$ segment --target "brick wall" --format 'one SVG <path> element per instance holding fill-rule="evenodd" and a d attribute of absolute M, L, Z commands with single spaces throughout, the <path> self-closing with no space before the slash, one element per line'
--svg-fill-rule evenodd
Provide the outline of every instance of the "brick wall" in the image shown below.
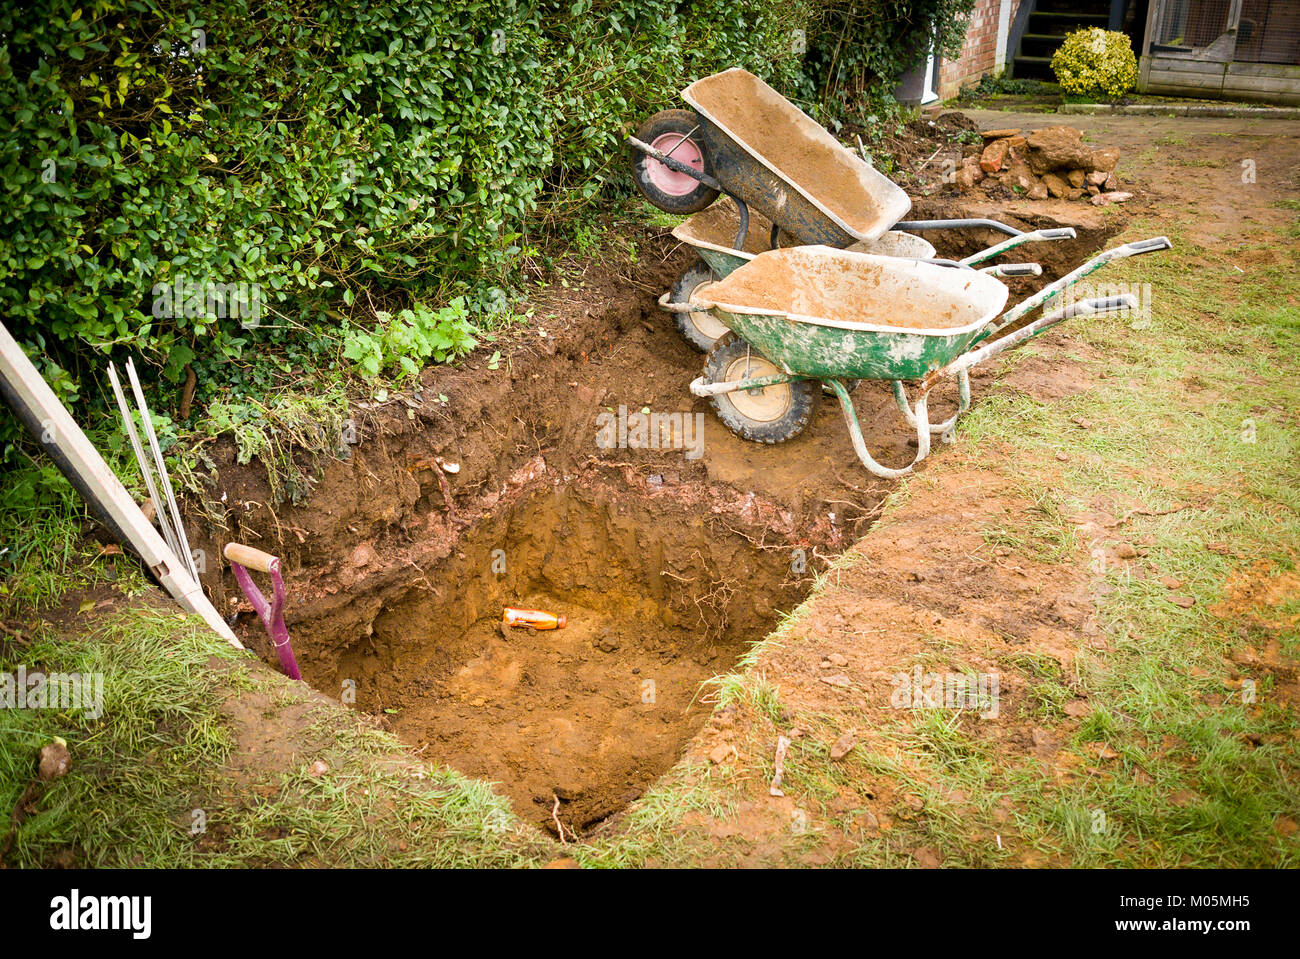
<path fill-rule="evenodd" d="M 944 99 L 955 96 L 961 88 L 998 69 L 998 38 L 1001 9 L 1004 5 L 1009 7 L 1009 23 L 1013 21 L 1021 0 L 978 0 L 970 17 L 964 45 L 959 59 L 942 61 L 939 71 L 938 95 Z"/>

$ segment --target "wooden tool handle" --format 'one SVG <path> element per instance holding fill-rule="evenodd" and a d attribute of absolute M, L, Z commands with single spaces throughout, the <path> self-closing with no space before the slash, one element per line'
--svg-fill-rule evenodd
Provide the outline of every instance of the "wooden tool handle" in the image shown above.
<path fill-rule="evenodd" d="M 223 554 L 228 561 L 237 563 L 247 568 L 261 572 L 270 572 L 272 566 L 278 562 L 276 557 L 257 549 L 237 543 L 231 542 L 224 547 Z"/>

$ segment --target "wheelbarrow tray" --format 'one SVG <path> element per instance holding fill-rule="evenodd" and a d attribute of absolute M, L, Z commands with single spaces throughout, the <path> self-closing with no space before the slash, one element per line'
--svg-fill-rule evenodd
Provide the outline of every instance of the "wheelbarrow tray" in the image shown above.
<path fill-rule="evenodd" d="M 715 177 L 724 188 L 803 243 L 845 247 L 856 241 L 877 239 L 910 210 L 910 200 L 903 190 L 839 142 L 818 123 L 760 79 L 738 67 L 696 81 L 682 92 L 683 99 L 697 114 Z"/>
<path fill-rule="evenodd" d="M 702 212 L 692 215 L 671 231 L 676 239 L 693 247 L 719 278 L 725 277 L 758 255 L 770 249 L 772 223 L 760 214 L 751 213 L 743 248 L 738 250 L 733 247 L 740 224 L 739 210 L 729 197 L 725 197 Z M 847 248 L 853 251 L 896 257 L 929 258 L 935 256 L 935 249 L 927 240 L 904 232 L 890 230 L 873 240 L 860 241 Z"/>
<path fill-rule="evenodd" d="M 918 380 L 944 367 L 962 354 L 999 315 L 1008 297 L 1008 288 L 995 278 L 976 271 L 821 246 L 807 246 L 763 253 L 707 289 L 706 300 L 720 320 L 788 374 L 823 379 Z"/>

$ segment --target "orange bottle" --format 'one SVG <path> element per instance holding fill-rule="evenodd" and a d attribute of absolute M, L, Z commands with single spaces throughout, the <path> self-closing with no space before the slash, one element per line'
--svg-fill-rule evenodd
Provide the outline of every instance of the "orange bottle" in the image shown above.
<path fill-rule="evenodd" d="M 503 610 L 502 622 L 504 626 L 520 628 L 527 627 L 539 630 L 565 628 L 567 620 L 563 614 L 557 615 L 547 611 L 512 608 L 508 607 Z"/>

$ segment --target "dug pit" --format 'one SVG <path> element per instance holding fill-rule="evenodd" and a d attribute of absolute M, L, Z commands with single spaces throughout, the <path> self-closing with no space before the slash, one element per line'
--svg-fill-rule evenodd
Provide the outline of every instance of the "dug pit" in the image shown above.
<path fill-rule="evenodd" d="M 468 531 L 448 558 L 391 592 L 371 623 L 358 623 L 360 636 L 336 655 L 307 663 L 306 678 L 321 689 L 340 690 L 353 683 L 361 710 L 389 718 L 393 730 L 429 758 L 498 784 L 521 815 L 577 835 L 641 794 L 678 756 L 709 710 L 700 702 L 701 682 L 729 670 L 752 641 L 767 634 L 781 609 L 790 609 L 804 593 L 787 550 L 758 550 L 743 529 L 744 518 L 712 511 L 691 487 L 629 488 L 621 479 L 586 475 L 563 483 L 543 482 Z M 552 630 L 502 627 L 505 605 L 547 610 L 567 617 L 565 628 Z"/>
<path fill-rule="evenodd" d="M 424 760 L 493 782 L 520 814 L 553 833 L 581 836 L 632 801 L 675 763 L 712 708 L 708 678 L 725 673 L 806 594 L 817 571 L 869 529 L 892 487 L 860 469 L 835 403 L 824 402 L 804 434 L 776 447 L 745 442 L 731 434 L 687 388 L 704 363 L 653 303 L 695 256 L 656 229 L 624 226 L 640 249 L 636 267 L 585 267 L 581 279 L 536 301 L 534 324 L 486 347 L 460 365 L 426 370 L 418 387 L 354 411 L 356 443 L 346 461 L 330 461 L 306 502 L 273 504 L 261 464 L 240 465 L 230 444 L 214 450 L 209 505 L 221 503 L 220 527 L 205 521 L 191 541 L 212 556 L 233 539 L 281 556 L 291 597 L 285 619 L 306 681 L 396 732 Z M 601 417 L 640 409 L 699 419 L 704 454 L 696 459 L 681 448 L 609 447 L 599 441 Z M 854 393 L 863 427 L 888 463 L 906 463 L 915 454 L 885 384 L 863 383 Z M 270 664 L 275 654 L 227 570 L 210 565 L 203 583 L 235 615 L 240 637 Z M 504 606 L 543 608 L 568 617 L 564 630 L 501 630 Z M 1080 261 L 1105 238 L 1090 235 L 1084 243 L 1057 244 Z M 950 399 L 936 399 L 938 417 Z"/>

